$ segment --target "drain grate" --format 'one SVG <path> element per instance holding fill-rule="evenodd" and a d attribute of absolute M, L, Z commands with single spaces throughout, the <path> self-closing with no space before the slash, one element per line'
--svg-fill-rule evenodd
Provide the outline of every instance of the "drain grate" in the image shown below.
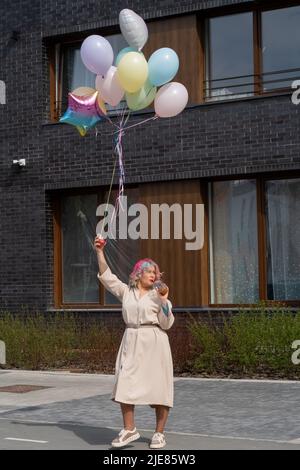
<path fill-rule="evenodd" d="M 13 393 L 26 393 L 39 390 L 52 388 L 54 387 L 38 386 L 34 385 L 30 385 L 18 384 L 19 385 L 15 385 L 0 387 L 0 392 Z"/>

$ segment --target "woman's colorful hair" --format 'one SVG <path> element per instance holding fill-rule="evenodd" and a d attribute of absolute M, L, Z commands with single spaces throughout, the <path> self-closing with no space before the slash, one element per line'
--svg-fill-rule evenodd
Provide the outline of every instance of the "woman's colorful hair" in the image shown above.
<path fill-rule="evenodd" d="M 129 277 L 129 287 L 133 288 L 137 287 L 137 284 L 142 275 L 144 270 L 150 267 L 154 267 L 155 269 L 155 281 L 157 281 L 161 279 L 162 275 L 159 268 L 158 264 L 153 261 L 153 260 L 149 258 L 139 260 L 135 265 Z"/>

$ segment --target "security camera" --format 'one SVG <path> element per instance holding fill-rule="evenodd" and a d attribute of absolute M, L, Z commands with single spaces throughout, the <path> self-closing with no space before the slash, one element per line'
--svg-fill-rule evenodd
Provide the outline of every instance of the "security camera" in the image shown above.
<path fill-rule="evenodd" d="M 17 160 L 13 160 L 13 165 L 18 165 L 20 167 L 25 167 L 26 165 L 26 160 L 24 159 L 19 159 Z"/>

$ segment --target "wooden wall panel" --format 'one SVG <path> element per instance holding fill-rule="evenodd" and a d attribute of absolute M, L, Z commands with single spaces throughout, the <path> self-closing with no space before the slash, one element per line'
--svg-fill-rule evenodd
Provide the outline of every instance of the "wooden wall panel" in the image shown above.
<path fill-rule="evenodd" d="M 170 289 L 170 297 L 174 306 L 201 306 L 201 250 L 196 250 L 190 251 L 185 249 L 186 240 L 173 240 L 173 216 L 171 216 L 171 240 L 155 240 L 151 239 L 141 240 L 141 257 L 149 257 L 155 260 L 165 274 L 164 278 Z M 178 182 L 171 182 L 143 184 L 140 188 L 140 201 L 148 207 L 149 215 L 149 234 L 151 226 L 150 222 L 151 204 L 158 204 L 167 203 L 169 206 L 175 203 L 184 204 L 202 204 L 199 181 L 180 181 Z"/>
<path fill-rule="evenodd" d="M 199 103 L 201 99 L 201 88 L 200 84 L 201 76 L 201 50 L 197 24 L 197 19 L 196 15 L 184 16 L 164 19 L 147 23 L 149 33 L 149 37 L 148 41 L 143 49 L 147 61 L 151 54 L 156 50 L 163 47 L 169 47 L 175 50 L 179 57 L 180 64 L 178 73 L 173 80 L 184 84 L 189 92 L 189 104 Z"/>

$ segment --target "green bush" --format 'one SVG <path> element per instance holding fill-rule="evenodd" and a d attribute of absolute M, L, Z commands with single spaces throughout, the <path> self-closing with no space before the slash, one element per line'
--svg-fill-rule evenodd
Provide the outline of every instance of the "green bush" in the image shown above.
<path fill-rule="evenodd" d="M 84 325 L 76 320 L 72 314 L 58 314 L 48 317 L 38 314 L 30 314 L 19 316 L 14 316 L 7 312 L 2 312 L 0 319 L 0 339 L 6 343 L 7 365 L 16 368 L 37 369 L 71 367 L 81 367 L 87 370 L 100 368 L 102 370 L 107 368 L 111 370 L 114 363 L 117 345 L 119 341 L 117 333 L 110 330 L 104 326 L 88 321 Z"/>
<path fill-rule="evenodd" d="M 223 359 L 223 340 L 224 340 L 222 332 L 216 326 L 210 325 L 193 320 L 193 322 L 190 327 L 191 333 L 194 340 L 194 347 L 198 353 L 195 359 L 195 368 L 201 370 L 206 370 L 212 373 L 216 368 L 216 364 L 220 364 Z"/>
<path fill-rule="evenodd" d="M 290 347 L 295 340 L 300 340 L 300 311 L 296 315 L 290 309 L 278 306 L 271 309 L 262 304 L 255 308 L 244 310 L 230 317 L 223 315 L 221 324 L 217 324 L 212 316 L 208 321 L 190 316 L 190 320 L 183 325 L 179 324 L 170 330 L 170 340 L 173 356 L 175 375 L 208 375 L 248 377 L 258 376 L 300 378 L 300 365 L 293 365 L 291 359 L 294 350 Z M 0 339 L 6 343 L 7 359 L 7 367 L 33 369 L 64 368 L 87 371 L 98 371 L 106 373 L 113 373 L 117 353 L 124 328 L 123 323 L 117 328 L 115 321 L 110 325 L 91 318 L 84 320 L 65 312 L 53 315 L 30 314 L 25 313 L 21 316 L 14 316 L 7 312 L 2 312 L 0 316 Z"/>
<path fill-rule="evenodd" d="M 263 302 L 257 308 L 242 311 L 228 318 L 223 315 L 223 323 L 220 327 L 197 320 L 190 320 L 189 329 L 193 338 L 194 352 L 194 371 L 216 373 L 220 372 L 246 374 L 264 373 L 268 375 L 291 375 L 295 377 L 300 377 L 300 366 L 294 365 L 291 359 L 293 351 L 291 346 L 294 340 L 300 339 L 300 313 L 292 313 L 290 309 L 282 307 L 267 308 Z"/>

